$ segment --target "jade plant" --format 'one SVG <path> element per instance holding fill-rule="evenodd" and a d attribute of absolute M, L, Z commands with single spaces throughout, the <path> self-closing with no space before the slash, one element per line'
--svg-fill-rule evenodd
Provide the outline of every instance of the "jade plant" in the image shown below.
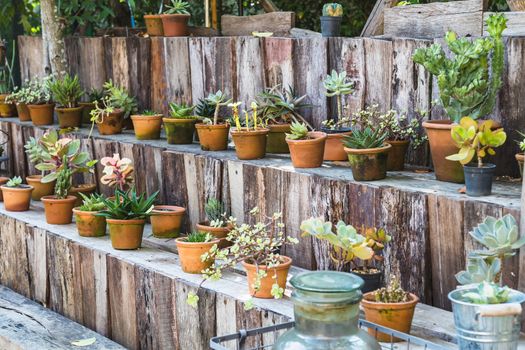
<path fill-rule="evenodd" d="M 384 131 L 378 129 L 374 130 L 368 127 L 363 130 L 354 130 L 351 135 L 344 136 L 343 142 L 344 146 L 348 148 L 355 149 L 371 149 L 384 147 L 387 135 Z"/>
<path fill-rule="evenodd" d="M 73 108 L 77 107 L 78 103 L 84 92 L 81 87 L 79 79 L 76 75 L 72 77 L 68 73 L 61 79 L 57 79 L 49 83 L 49 88 L 55 102 L 64 108 Z"/>
<path fill-rule="evenodd" d="M 497 94 L 502 85 L 502 75 L 504 67 L 504 43 L 501 35 L 506 28 L 507 19 L 502 14 L 492 14 L 486 21 L 489 37 L 472 40 L 468 38 L 458 38 L 456 33 L 450 31 L 446 34 L 445 39 L 449 49 L 454 55 L 449 59 L 440 44 L 434 44 L 427 48 L 418 48 L 413 56 L 414 62 L 423 65 L 429 72 L 437 77 L 437 84 L 439 89 L 440 101 L 449 116 L 454 122 L 459 123 L 462 117 L 467 116 L 476 119 L 490 114 L 494 108 Z"/>
<path fill-rule="evenodd" d="M 227 219 L 226 221 L 227 213 L 224 204 L 220 201 L 214 198 L 210 198 L 205 205 L 205 213 L 211 227 L 223 227 L 227 226 Z"/>
<path fill-rule="evenodd" d="M 454 126 L 451 131 L 452 138 L 456 145 L 460 149 L 458 153 L 446 157 L 446 159 L 453 161 L 458 161 L 464 165 L 469 164 L 476 156 L 478 167 L 483 167 L 483 159 L 487 154 L 491 155 L 495 154 L 494 148 L 498 147 L 504 144 L 506 140 L 506 134 L 502 128 L 496 130 L 492 130 L 493 120 L 487 120 L 480 123 L 469 117 L 463 117 L 460 121 L 459 125 Z"/>
<path fill-rule="evenodd" d="M 323 82 L 323 84 L 326 90 L 326 96 L 331 97 L 336 96 L 337 104 L 337 120 L 341 120 L 343 117 L 343 96 L 353 93 L 354 89 L 353 90 L 354 84 L 348 80 L 346 71 L 339 72 L 332 70 L 331 74 L 327 76 Z"/>
<path fill-rule="evenodd" d="M 187 15 L 191 13 L 189 13 L 190 5 L 188 2 L 180 0 L 171 0 L 171 3 L 168 5 L 166 5 L 167 11 L 166 9 L 165 14 L 183 14 Z"/>
<path fill-rule="evenodd" d="M 94 193 L 88 196 L 82 193 L 79 193 L 83 201 L 82 200 L 82 205 L 78 208 L 80 211 L 93 212 L 97 212 L 102 210 L 105 209 L 104 196 L 99 194 Z"/>
<path fill-rule="evenodd" d="M 313 106 L 304 102 L 308 95 L 299 96 L 292 87 L 282 88 L 280 84 L 275 86 L 262 92 L 257 96 L 257 100 L 260 106 L 261 114 L 267 125 L 268 124 L 298 123 L 300 122 L 306 124 L 311 129 L 313 129 L 302 116 L 300 113 L 300 109 L 309 108 Z"/>
<path fill-rule="evenodd" d="M 204 103 L 210 106 L 214 106 L 213 117 L 213 123 L 208 115 L 204 115 L 204 113 L 198 115 L 205 118 L 204 121 L 207 124 L 217 125 L 219 121 L 219 114 L 221 106 L 228 106 L 233 100 L 228 98 L 226 94 L 225 94 L 220 90 L 215 93 L 210 93 L 206 99 L 200 104 L 200 111 L 206 111 Z"/>
<path fill-rule="evenodd" d="M 117 190 L 124 191 L 130 188 L 134 182 L 132 174 L 134 170 L 132 160 L 128 158 L 121 158 L 120 154 L 116 153 L 111 157 L 105 157 L 101 159 L 101 163 L 104 167 L 103 170 L 103 174 L 104 174 L 101 178 L 101 183 L 110 187 L 115 187 Z"/>
<path fill-rule="evenodd" d="M 343 8 L 341 4 L 337 3 L 328 3 L 323 6 L 322 13 L 323 16 L 339 17 L 343 16 Z"/>
<path fill-rule="evenodd" d="M 389 283 L 386 287 L 381 288 L 373 293 L 374 301 L 381 303 L 401 303 L 410 301 L 410 294 L 404 290 L 401 286 L 397 277 L 393 275 Z"/>
<path fill-rule="evenodd" d="M 290 129 L 290 133 L 286 133 L 286 138 L 292 140 L 306 140 L 309 138 L 308 135 L 308 128 L 306 124 L 297 122 L 292 122 Z"/>

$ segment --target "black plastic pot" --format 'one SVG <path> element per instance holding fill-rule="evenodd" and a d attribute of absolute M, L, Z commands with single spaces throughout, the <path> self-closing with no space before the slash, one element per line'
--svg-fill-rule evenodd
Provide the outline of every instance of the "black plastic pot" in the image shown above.
<path fill-rule="evenodd" d="M 466 188 L 466 192 L 468 196 L 478 197 L 481 196 L 487 196 L 491 194 L 492 189 L 493 177 L 496 167 L 496 165 L 492 164 L 484 164 L 481 168 L 474 164 L 470 165 L 464 165 L 464 171 Z"/>
<path fill-rule="evenodd" d="M 328 16 L 322 16 L 320 17 L 321 21 L 321 28 L 322 36 L 325 37 L 336 37 L 340 36 L 340 31 L 341 27 L 342 17 Z"/>
<path fill-rule="evenodd" d="M 321 127 L 321 131 L 326 133 L 329 134 L 334 134 L 347 133 L 353 130 L 352 129 L 351 127 L 343 127 L 335 129 L 325 128 L 327 127 Z"/>
<path fill-rule="evenodd" d="M 364 280 L 364 284 L 361 290 L 363 294 L 373 291 L 374 291 L 382 287 L 382 271 L 379 271 L 375 273 L 366 273 L 361 270 L 357 269 L 350 271 Z"/>

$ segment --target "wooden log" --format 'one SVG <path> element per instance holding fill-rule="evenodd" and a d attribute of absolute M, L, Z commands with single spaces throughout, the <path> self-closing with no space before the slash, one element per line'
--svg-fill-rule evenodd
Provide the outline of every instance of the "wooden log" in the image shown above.
<path fill-rule="evenodd" d="M 244 310 L 244 303 L 238 301 L 236 306 L 237 322 L 237 329 L 251 329 L 260 328 L 262 325 L 261 313 L 254 309 L 248 310 Z M 262 335 L 247 338 L 246 343 L 246 347 L 254 349 L 258 347 L 262 342 Z"/>
<path fill-rule="evenodd" d="M 272 37 L 263 39 L 264 47 L 265 87 L 272 87 L 280 84 L 283 88 L 294 87 L 294 75 L 292 59 L 293 47 L 294 43 L 293 39 L 285 38 L 270 38 Z"/>
<path fill-rule="evenodd" d="M 162 175 L 164 186 L 164 190 L 160 197 L 161 202 L 167 204 L 181 206 L 187 208 L 189 207 L 187 184 L 185 175 L 186 171 L 185 163 L 183 154 L 171 151 L 162 152 L 162 171 Z M 191 224 L 189 213 L 186 213 L 181 230 L 183 231 L 190 232 L 193 228 Z M 173 175 L 177 173 L 177 177 Z"/>
<path fill-rule="evenodd" d="M 223 36 L 248 36 L 252 35 L 252 32 L 271 32 L 276 36 L 286 36 L 295 25 L 295 12 L 272 12 L 264 14 L 248 16 L 241 16 L 223 15 L 221 18 L 221 31 Z"/>
<path fill-rule="evenodd" d="M 141 110 L 149 109 L 151 105 L 150 99 L 151 73 L 151 63 L 151 42 L 149 38 L 131 37 L 126 39 L 128 66 L 129 71 L 123 73 L 129 76 L 129 91 L 132 96 L 135 96 L 138 102 L 138 109 Z"/>
<path fill-rule="evenodd" d="M 150 108 L 155 111 L 167 115 L 168 111 L 167 101 L 165 99 L 167 89 L 166 72 L 165 74 L 166 64 L 164 52 L 165 52 L 165 41 L 163 37 L 151 37 L 151 55 L 150 53 L 151 60 L 150 66 L 151 70 L 151 104 Z"/>
<path fill-rule="evenodd" d="M 395 0 L 377 0 L 375 5 L 370 14 L 361 33 L 361 36 L 364 37 L 374 36 L 383 34 L 384 30 L 384 13 L 385 9 L 389 8 L 396 5 L 395 4 L 399 1 Z"/>
<path fill-rule="evenodd" d="M 262 40 L 258 38 L 244 37 L 235 38 L 235 49 L 236 55 L 235 60 L 237 63 L 236 67 L 237 87 L 237 91 L 235 95 L 237 100 L 243 102 L 242 109 L 251 110 L 251 103 L 260 92 L 264 90 L 264 78 L 263 57 L 261 45 L 262 45 Z"/>
<path fill-rule="evenodd" d="M 207 96 L 205 87 L 205 83 L 204 60 L 202 39 L 197 37 L 190 37 L 188 45 L 189 45 L 189 60 L 190 72 L 191 84 L 192 104 L 198 104 L 199 100 L 204 98 Z"/>
<path fill-rule="evenodd" d="M 228 96 L 237 99 L 236 93 L 237 91 L 235 75 L 236 69 L 236 64 L 233 53 L 235 46 L 235 42 L 234 38 L 220 37 L 214 37 L 210 38 L 201 38 L 203 60 L 202 69 L 204 85 L 203 96 L 206 96 L 210 93 L 220 90 Z"/>
<path fill-rule="evenodd" d="M 167 103 L 171 102 L 191 104 L 192 102 L 191 72 L 190 63 L 188 38 L 165 38 L 165 71 L 167 87 L 166 94 L 164 98 Z"/>
<path fill-rule="evenodd" d="M 104 59 L 105 52 L 104 51 L 104 40 L 100 37 L 96 37 L 90 38 L 86 37 L 84 38 L 78 38 L 79 42 L 79 70 L 76 72 L 79 76 L 82 88 L 88 92 L 92 89 L 101 89 L 106 80 L 106 75 Z"/>
<path fill-rule="evenodd" d="M 162 167 L 162 152 L 166 149 L 149 145 L 133 144 L 132 148 L 133 160 L 136 171 L 135 177 L 137 185 L 137 188 L 142 190 L 138 193 L 143 192 L 151 196 L 154 192 L 159 191 L 159 195 L 164 192 L 164 179 L 160 170 Z"/>
<path fill-rule="evenodd" d="M 366 53 L 365 60 L 365 65 L 366 69 L 365 78 L 366 83 L 365 90 L 365 104 L 369 105 L 374 104 L 378 104 L 381 111 L 387 111 L 391 107 L 392 89 L 392 42 L 387 40 L 364 38 L 364 49 Z"/>
<path fill-rule="evenodd" d="M 13 170 L 15 174 L 23 179 L 28 175 L 28 168 L 27 164 L 25 151 L 24 146 L 25 143 L 23 133 L 23 127 L 18 124 L 11 124 L 10 136 L 12 148 L 11 158 L 10 160 L 13 164 Z"/>
<path fill-rule="evenodd" d="M 18 44 L 21 78 L 22 82 L 28 81 L 32 79 L 45 76 L 43 57 L 43 51 L 42 36 L 18 36 Z"/>
<path fill-rule="evenodd" d="M 4 176 L 11 177 L 13 176 L 14 169 L 13 154 L 13 144 L 10 136 L 11 134 L 11 123 L 7 122 L 0 121 L 0 144 L 3 145 L 4 151 L 3 156 L 9 157 L 9 160 L 4 162 L 0 162 L 0 170 Z"/>

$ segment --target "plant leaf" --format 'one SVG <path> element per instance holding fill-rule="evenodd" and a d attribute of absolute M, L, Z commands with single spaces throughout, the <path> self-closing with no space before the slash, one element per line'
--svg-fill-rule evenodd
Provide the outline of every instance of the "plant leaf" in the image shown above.
<path fill-rule="evenodd" d="M 96 338 L 94 337 L 90 338 L 88 338 L 71 342 L 72 345 L 80 347 L 90 346 L 96 342 Z"/>

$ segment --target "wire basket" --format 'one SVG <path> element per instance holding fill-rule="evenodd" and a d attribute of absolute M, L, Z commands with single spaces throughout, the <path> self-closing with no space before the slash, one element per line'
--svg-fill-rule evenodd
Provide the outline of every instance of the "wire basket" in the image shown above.
<path fill-rule="evenodd" d="M 278 337 L 286 331 L 294 326 L 294 322 L 290 322 L 281 324 L 248 330 L 241 329 L 238 333 L 222 336 L 213 337 L 210 341 L 210 348 L 214 350 L 270 350 Z M 401 349 L 414 350 L 418 349 L 433 350 L 447 350 L 448 348 L 429 341 L 363 320 L 359 320 L 359 327 L 374 331 L 373 333 L 381 332 L 390 336 L 391 340 L 389 343 L 380 343 L 383 349 Z M 395 338 L 403 340 L 401 342 L 394 342 Z"/>

